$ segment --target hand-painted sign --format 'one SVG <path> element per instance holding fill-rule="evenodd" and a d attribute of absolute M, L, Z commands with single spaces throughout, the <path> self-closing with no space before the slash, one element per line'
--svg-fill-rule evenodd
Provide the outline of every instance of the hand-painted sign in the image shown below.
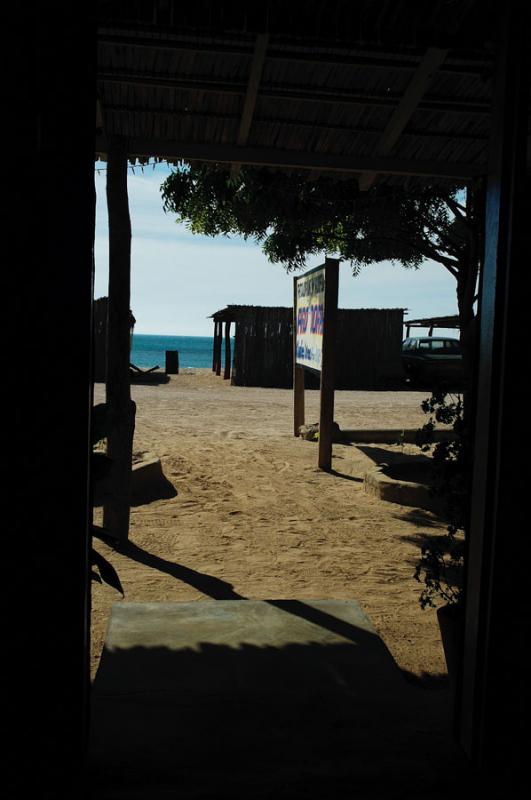
<path fill-rule="evenodd" d="M 294 435 L 299 436 L 301 427 L 305 421 L 304 415 L 305 368 L 320 372 L 319 452 L 318 459 L 318 467 L 329 471 L 332 467 L 332 435 L 334 415 L 334 372 L 339 269 L 339 260 L 326 257 L 324 265 L 308 272 L 299 278 L 295 277 L 293 282 L 294 292 L 293 380 L 294 396 Z"/>
<path fill-rule="evenodd" d="M 319 371 L 322 367 L 322 349 L 324 322 L 325 274 L 325 266 L 315 269 L 296 279 L 296 307 L 295 311 L 296 333 L 296 343 L 295 352 L 296 364 Z"/>

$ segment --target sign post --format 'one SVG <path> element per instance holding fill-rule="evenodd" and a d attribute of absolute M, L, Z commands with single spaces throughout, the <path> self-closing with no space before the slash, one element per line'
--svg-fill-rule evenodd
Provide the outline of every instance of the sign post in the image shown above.
<path fill-rule="evenodd" d="M 338 289 L 339 260 L 326 258 L 325 264 L 294 279 L 294 356 L 293 360 L 294 370 L 293 382 L 294 388 L 294 435 L 298 436 L 300 427 L 304 422 L 304 370 L 309 370 L 320 374 L 319 457 L 318 466 L 324 470 L 330 470 L 332 463 L 332 438 L 334 409 L 335 347 Z"/>
<path fill-rule="evenodd" d="M 293 307 L 294 311 L 293 328 L 293 378 L 294 400 L 294 436 L 299 436 L 299 432 L 300 426 L 305 424 L 305 396 L 304 398 L 305 382 L 304 367 L 297 363 L 297 342 L 298 336 L 297 309 L 298 305 L 297 300 L 297 283 L 299 279 L 296 276 L 293 280 L 294 288 L 294 292 Z"/>

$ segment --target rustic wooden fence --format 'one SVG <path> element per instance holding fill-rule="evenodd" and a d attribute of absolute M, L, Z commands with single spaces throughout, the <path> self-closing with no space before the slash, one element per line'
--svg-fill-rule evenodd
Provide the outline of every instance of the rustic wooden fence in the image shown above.
<path fill-rule="evenodd" d="M 403 333 L 403 309 L 347 309 L 338 311 L 336 351 L 336 389 L 374 389 L 397 388 L 404 382 L 400 358 Z M 293 338 L 292 308 L 286 307 L 229 306 L 213 315 L 215 322 L 230 320 L 236 324 L 231 380 L 234 385 L 292 388 Z M 306 388 L 318 388 L 319 376 L 306 372 Z"/>
<path fill-rule="evenodd" d="M 280 387 L 287 388 L 292 386 L 292 331 L 293 327 L 292 312 L 291 308 L 276 308 L 272 309 L 257 307 L 252 314 L 243 317 L 236 321 L 232 382 L 237 385 L 246 386 Z"/>

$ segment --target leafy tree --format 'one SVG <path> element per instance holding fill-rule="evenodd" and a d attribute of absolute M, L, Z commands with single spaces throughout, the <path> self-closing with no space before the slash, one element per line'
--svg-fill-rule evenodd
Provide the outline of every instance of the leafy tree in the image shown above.
<path fill-rule="evenodd" d="M 177 214 L 178 221 L 184 221 L 193 232 L 210 236 L 236 234 L 257 240 L 270 261 L 284 263 L 288 271 L 303 268 L 309 255 L 325 252 L 350 262 L 355 275 L 365 265 L 387 260 L 417 269 L 426 259 L 433 259 L 450 272 L 455 279 L 466 374 L 470 374 L 473 357 L 475 319 L 474 304 L 480 256 L 481 231 L 477 189 L 465 192 L 461 186 L 450 186 L 444 189 L 427 186 L 408 191 L 400 187 L 376 185 L 370 192 L 360 192 L 356 179 L 341 179 L 324 175 L 312 180 L 306 174 L 278 172 L 263 168 L 242 168 L 238 176 L 233 178 L 225 165 L 184 164 L 169 176 L 161 186 L 164 209 Z"/>
<path fill-rule="evenodd" d="M 469 511 L 468 501 L 473 447 L 473 406 L 468 397 L 476 391 L 473 386 L 476 332 L 475 297 L 482 252 L 482 186 L 415 187 L 410 190 L 378 184 L 368 192 L 360 192 L 356 179 L 343 180 L 322 175 L 316 179 L 294 172 L 288 174 L 265 169 L 243 168 L 235 179 L 223 165 L 181 165 L 161 186 L 165 211 L 177 213 L 178 221 L 184 221 L 193 232 L 211 236 L 237 234 L 257 239 L 271 262 L 283 262 L 289 271 L 304 267 L 307 256 L 325 252 L 350 262 L 355 275 L 366 265 L 387 260 L 418 269 L 427 258 L 439 263 L 455 278 L 461 341 L 464 359 L 465 389 L 463 403 L 450 401 L 445 393 L 436 392 L 422 407 L 439 422 L 451 422 L 457 435 L 455 442 L 436 444 L 434 455 L 436 489 L 447 505 L 448 533 L 442 546 L 436 543 L 424 549 L 415 574 L 425 585 L 420 600 L 423 607 L 434 604 L 434 598 L 457 603 L 461 597 L 463 560 Z M 422 429 L 428 443 L 431 422 Z"/>

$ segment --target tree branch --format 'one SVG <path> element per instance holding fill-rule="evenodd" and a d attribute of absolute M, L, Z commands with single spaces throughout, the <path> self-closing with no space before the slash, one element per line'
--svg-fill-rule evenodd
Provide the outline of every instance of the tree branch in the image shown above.
<path fill-rule="evenodd" d="M 419 241 L 402 240 L 411 247 L 417 250 L 426 257 L 439 262 L 449 270 L 453 276 L 457 278 L 460 264 L 458 260 L 450 258 L 441 254 L 432 244 L 429 240 L 423 239 Z"/>
<path fill-rule="evenodd" d="M 444 233 L 436 226 L 429 222 L 426 218 L 422 218 L 423 225 L 429 229 L 445 243 L 445 247 L 448 251 L 450 253 L 455 256 L 459 256 L 460 252 L 459 245 L 453 240 L 450 234 Z"/>
<path fill-rule="evenodd" d="M 466 213 L 466 208 L 462 206 L 456 201 L 452 198 L 443 195 L 442 199 L 450 209 L 455 216 L 460 219 L 467 228 L 469 227 L 469 222 Z"/>
<path fill-rule="evenodd" d="M 368 236 L 370 237 L 364 237 L 364 241 L 373 241 L 380 242 L 385 241 L 403 245 L 415 250 L 425 257 L 439 262 L 452 274 L 454 278 L 457 278 L 459 270 L 459 261 L 444 256 L 427 244 L 426 241 L 420 243 L 406 238 L 398 237 Z M 341 241 L 340 237 L 336 236 L 332 236 L 324 234 L 319 238 L 332 238 L 337 241 Z M 342 236 L 342 240 L 347 244 L 349 240 Z"/>

